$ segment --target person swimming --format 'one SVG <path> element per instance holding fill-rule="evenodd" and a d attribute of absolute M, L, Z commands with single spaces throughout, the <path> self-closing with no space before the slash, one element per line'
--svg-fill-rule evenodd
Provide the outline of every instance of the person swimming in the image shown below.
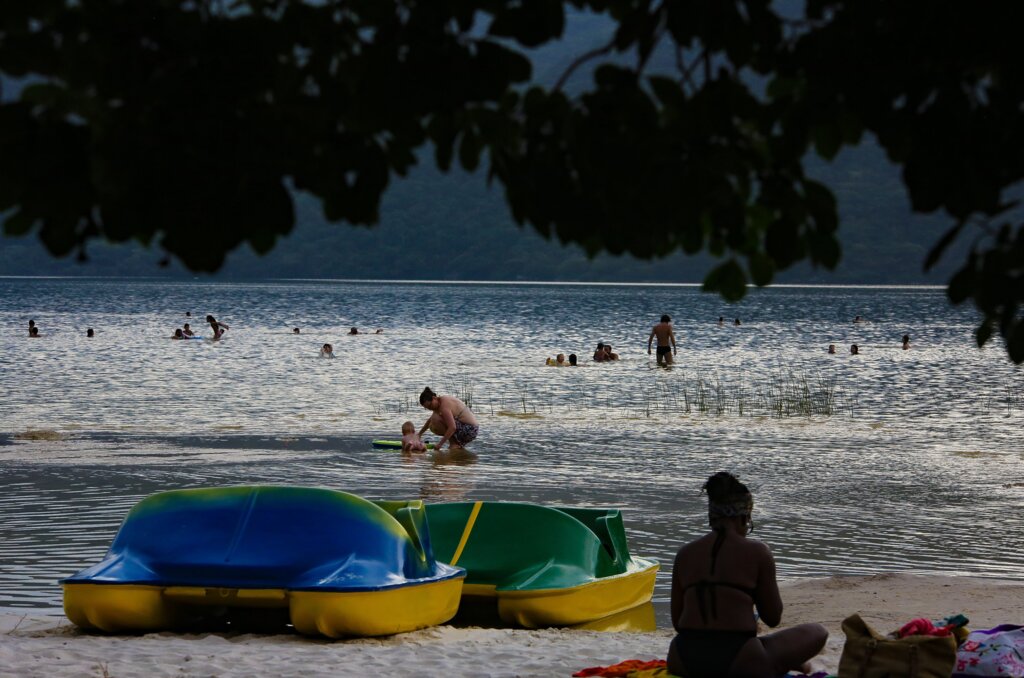
<path fill-rule="evenodd" d="M 902 338 L 902 350 L 910 350 L 910 338 L 909 334 L 905 334 Z"/>
<path fill-rule="evenodd" d="M 86 335 L 89 339 L 90 338 L 94 337 L 94 332 L 93 328 L 88 328 L 87 331 Z"/>
<path fill-rule="evenodd" d="M 323 358 L 335 358 L 332 345 L 326 342 L 320 350 L 319 356 Z"/>
<path fill-rule="evenodd" d="M 171 338 L 175 340 L 182 340 L 186 338 L 181 328 L 176 328 Z"/>
<path fill-rule="evenodd" d="M 351 327 L 349 333 L 347 334 L 351 335 L 355 335 L 359 334 L 357 327 Z"/>
<path fill-rule="evenodd" d="M 850 351 L 851 355 L 859 355 L 859 348 L 857 344 L 852 344 L 850 348 Z"/>
<path fill-rule="evenodd" d="M 831 354 L 835 354 L 836 352 L 835 344 L 829 344 L 828 349 L 828 353 Z"/>
<path fill-rule="evenodd" d="M 577 366 L 577 361 L 578 359 L 576 354 L 570 354 L 568 357 L 568 362 L 570 366 Z"/>
<path fill-rule="evenodd" d="M 183 327 L 182 332 L 186 337 L 193 337 L 194 334 L 190 327 L 190 323 L 185 323 Z"/>
<path fill-rule="evenodd" d="M 301 332 L 299 327 L 294 327 L 293 330 L 293 334 L 300 334 Z"/>
<path fill-rule="evenodd" d="M 223 335 L 225 331 L 229 329 L 227 325 L 218 321 L 211 315 L 207 315 L 206 320 L 210 325 L 213 332 L 212 340 L 219 340 Z M 296 333 L 298 332 L 298 328 L 296 328 Z"/>

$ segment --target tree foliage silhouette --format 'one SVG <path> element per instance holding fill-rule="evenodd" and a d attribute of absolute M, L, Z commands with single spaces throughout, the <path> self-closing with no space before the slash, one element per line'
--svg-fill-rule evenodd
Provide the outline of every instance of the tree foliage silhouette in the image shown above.
<path fill-rule="evenodd" d="M 32 84 L 0 103 L 0 206 L 6 235 L 35 231 L 56 257 L 83 251 L 89 238 L 154 243 L 195 271 L 213 271 L 243 241 L 264 253 L 295 224 L 291 189 L 318 196 L 327 219 L 371 226 L 389 180 L 414 166 L 418 149 L 432 145 L 439 168 L 485 166 L 489 177 L 502 185 L 513 217 L 548 237 L 582 245 L 589 252 L 629 253 L 641 258 L 706 250 L 723 260 L 705 279 L 705 288 L 733 300 L 800 260 L 833 269 L 840 257 L 836 203 L 828 188 L 808 178 L 803 167 L 811 151 L 827 159 L 871 133 L 899 166 L 914 210 L 949 214 L 950 229 L 940 235 L 924 266 L 932 267 L 955 238 L 971 238 L 969 257 L 948 284 L 952 301 L 973 300 L 983 314 L 976 341 L 982 346 L 998 327 L 1015 362 L 1024 362 L 1024 230 L 1011 193 L 1024 172 L 1024 62 L 1017 53 L 1021 3 L 966 3 L 949 1 L 808 0 L 796 16 L 765 0 L 237 0 L 37 0 L 0 5 L 0 73 Z M 569 11 L 607 15 L 614 30 L 608 42 L 584 53 L 552 85 L 531 84 L 530 50 L 561 38 Z M 673 56 L 674 72 L 649 69 L 653 54 Z"/>

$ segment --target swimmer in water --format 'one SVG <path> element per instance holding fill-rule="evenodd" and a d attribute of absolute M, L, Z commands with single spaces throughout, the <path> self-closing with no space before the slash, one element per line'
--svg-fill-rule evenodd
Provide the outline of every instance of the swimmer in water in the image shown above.
<path fill-rule="evenodd" d="M 29 338 L 40 338 L 39 327 L 33 326 L 29 328 Z"/>
<path fill-rule="evenodd" d="M 571 366 L 577 366 L 577 361 L 578 359 L 576 354 L 570 354 L 568 357 L 568 364 Z"/>
<path fill-rule="evenodd" d="M 295 327 L 294 329 L 293 327 L 293 334 L 297 334 L 296 335 L 301 333 L 299 327 Z"/>
<path fill-rule="evenodd" d="M 349 335 L 355 335 L 359 334 L 358 330 L 356 327 L 352 327 L 351 329 L 350 327 Z"/>
<path fill-rule="evenodd" d="M 910 350 L 910 338 L 908 334 L 904 334 L 902 338 L 902 350 Z"/>
<path fill-rule="evenodd" d="M 177 328 L 171 338 L 175 340 L 181 340 L 186 339 L 181 328 Z"/>
<path fill-rule="evenodd" d="M 183 327 L 182 332 L 186 337 L 193 337 L 194 334 L 190 327 L 190 323 L 185 323 Z"/>
<path fill-rule="evenodd" d="M 831 354 L 835 354 L 836 352 L 835 345 L 831 343 L 828 347 L 828 353 Z"/>
<path fill-rule="evenodd" d="M 857 344 L 852 344 L 850 349 L 851 355 L 859 355 L 859 348 Z"/>
<path fill-rule="evenodd" d="M 321 349 L 319 355 L 323 358 L 335 358 L 332 345 L 326 342 Z"/>
<path fill-rule="evenodd" d="M 94 337 L 94 331 L 92 328 L 88 328 L 86 336 L 90 338 Z"/>
<path fill-rule="evenodd" d="M 230 328 L 227 325 L 218 321 L 211 315 L 207 315 L 206 320 L 210 325 L 213 332 L 212 340 L 218 340 L 223 336 L 224 332 Z"/>

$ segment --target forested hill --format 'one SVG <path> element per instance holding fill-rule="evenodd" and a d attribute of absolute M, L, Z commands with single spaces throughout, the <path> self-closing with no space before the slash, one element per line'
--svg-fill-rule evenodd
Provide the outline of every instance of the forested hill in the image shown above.
<path fill-rule="evenodd" d="M 457 170 L 445 175 L 434 169 L 430 153 L 423 152 L 420 164 L 407 179 L 395 180 L 384 195 L 380 224 L 371 229 L 326 223 L 316 202 L 300 195 L 296 197 L 297 228 L 262 259 L 246 248 L 233 253 L 217 278 L 265 278 L 269 277 L 475 280 L 640 281 L 699 282 L 715 261 L 708 256 L 686 257 L 681 254 L 650 262 L 625 257 L 601 256 L 589 261 L 580 248 L 545 240 L 530 227 L 516 227 L 505 205 L 501 186 L 487 187 L 482 170 L 471 176 Z M 912 216 L 897 170 L 888 163 L 879 149 L 866 140 L 860 148 L 844 150 L 833 163 L 814 162 L 810 172 L 831 187 L 839 201 L 843 255 L 837 272 L 798 267 L 777 276 L 775 282 L 844 283 L 945 283 L 963 255 L 954 247 L 930 276 L 923 275 L 922 265 L 928 250 L 951 223 L 940 215 Z M 0 238 L 0 275 L 65 275 L 192 276 L 177 265 L 159 269 L 160 249 L 131 245 L 90 244 L 90 260 L 82 265 L 70 258 L 57 260 L 48 255 L 33 234 L 24 238 Z M 534 80 L 551 84 L 576 55 L 605 42 L 613 26 L 603 17 L 576 15 L 571 18 L 565 40 L 533 52 Z M 674 69 L 674 53 L 653 56 L 650 71 Z M 18 83 L 6 82 L 3 91 L 7 99 L 17 95 Z M 569 83 L 569 89 L 590 77 L 581 68 Z"/>
<path fill-rule="evenodd" d="M 624 257 L 601 256 L 589 261 L 580 248 L 544 239 L 529 227 L 517 227 L 509 215 L 498 186 L 487 188 L 483 174 L 468 175 L 457 170 L 447 175 L 436 171 L 427 161 L 405 179 L 394 182 L 385 195 L 379 225 L 369 229 L 325 222 L 316 202 L 300 196 L 296 199 L 297 228 L 264 258 L 244 248 L 233 253 L 217 278 L 313 278 L 699 282 L 714 260 L 708 256 L 686 257 L 681 254 L 650 262 Z M 779 275 L 775 282 L 852 283 L 945 283 L 962 257 L 957 251 L 948 252 L 934 273 L 925 277 L 921 267 L 927 252 L 950 222 L 941 215 L 912 215 L 898 174 L 877 148 L 868 145 L 842 153 L 833 164 L 818 163 L 812 170 L 836 192 L 840 206 L 843 255 L 837 272 L 798 267 Z M 0 275 L 192 275 L 179 267 L 159 268 L 160 251 L 135 245 L 115 246 L 91 245 L 89 261 L 81 265 L 72 258 L 53 260 L 33 236 L 22 238 L 0 238 Z"/>

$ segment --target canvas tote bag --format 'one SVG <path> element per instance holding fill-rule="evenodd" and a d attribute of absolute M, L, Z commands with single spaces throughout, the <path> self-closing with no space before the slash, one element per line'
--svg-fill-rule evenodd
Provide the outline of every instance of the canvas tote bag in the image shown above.
<path fill-rule="evenodd" d="M 838 671 L 839 678 L 950 678 L 955 665 L 957 648 L 955 639 L 951 636 L 942 637 L 918 635 L 895 639 L 884 637 L 864 622 L 858 614 L 853 614 L 843 621 L 842 628 L 846 636 Z"/>

